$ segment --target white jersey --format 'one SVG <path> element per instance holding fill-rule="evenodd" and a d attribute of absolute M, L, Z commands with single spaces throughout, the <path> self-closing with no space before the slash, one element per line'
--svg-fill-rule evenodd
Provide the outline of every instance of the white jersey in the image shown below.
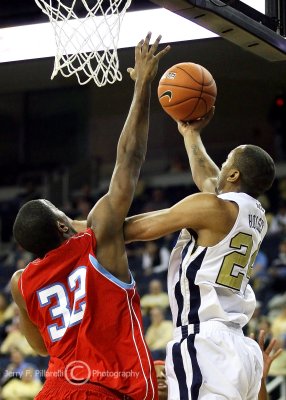
<path fill-rule="evenodd" d="M 264 210 L 259 201 L 244 193 L 232 193 L 219 194 L 219 198 L 237 203 L 239 207 L 238 215 L 233 227 L 227 236 L 216 245 L 209 247 L 197 246 L 194 236 L 186 229 L 182 231 L 174 248 L 171 255 L 168 276 L 168 289 L 174 327 L 178 327 L 208 321 L 219 321 L 236 325 L 242 327 L 248 322 L 254 311 L 256 302 L 254 292 L 248 284 L 253 264 L 260 245 L 267 231 L 267 224 Z"/>

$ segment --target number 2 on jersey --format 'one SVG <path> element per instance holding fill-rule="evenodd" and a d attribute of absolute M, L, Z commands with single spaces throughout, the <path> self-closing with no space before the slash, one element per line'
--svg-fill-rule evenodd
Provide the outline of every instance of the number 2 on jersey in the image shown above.
<path fill-rule="evenodd" d="M 225 256 L 218 275 L 216 282 L 217 283 L 235 290 L 240 290 L 242 285 L 243 278 L 245 274 L 241 269 L 245 269 L 248 265 L 246 276 L 249 280 L 252 267 L 259 249 L 259 245 L 257 250 L 252 254 L 251 259 L 250 258 L 251 253 L 253 245 L 253 240 L 251 235 L 241 232 L 232 238 L 230 243 L 230 247 L 238 250 L 230 253 Z M 235 271 L 236 266 L 241 268 Z"/>
<path fill-rule="evenodd" d="M 49 311 L 52 319 L 56 319 L 61 318 L 62 322 L 61 325 L 56 323 L 48 325 L 47 327 L 50 337 L 53 342 L 60 340 L 63 336 L 68 328 L 77 324 L 82 320 L 86 305 L 85 301 L 78 302 L 85 297 L 86 289 L 86 267 L 82 266 L 72 272 L 67 278 L 68 288 L 65 287 L 61 282 L 44 288 L 37 292 L 41 308 L 42 307 L 50 306 L 52 297 L 56 299 L 56 305 L 50 307 Z M 74 292 L 74 298 L 72 308 L 71 307 L 67 291 Z"/>

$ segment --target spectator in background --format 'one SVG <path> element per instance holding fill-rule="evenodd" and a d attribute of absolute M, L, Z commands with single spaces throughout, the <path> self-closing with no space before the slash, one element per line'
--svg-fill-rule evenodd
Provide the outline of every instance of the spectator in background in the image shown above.
<path fill-rule="evenodd" d="M 1 293 L 0 291 L 0 325 L 4 323 L 7 318 L 6 317 L 6 311 L 8 307 L 8 303 L 9 305 L 7 298 L 4 293 Z"/>
<path fill-rule="evenodd" d="M 7 296 L 2 292 L 0 292 L 0 345 L 6 337 L 7 333 L 6 329 L 8 324 L 10 323 L 14 313 L 13 309 L 10 304 Z"/>
<path fill-rule="evenodd" d="M 167 275 L 168 266 L 169 264 L 170 252 L 168 248 L 164 245 L 160 246 L 158 241 L 151 241 L 145 243 L 142 254 L 142 266 L 145 276 L 156 274 L 161 279 L 165 279 Z"/>
<path fill-rule="evenodd" d="M 271 289 L 270 287 L 271 294 L 268 298 L 272 297 L 277 294 L 283 294 L 286 290 L 286 236 L 280 241 L 279 248 L 279 252 L 278 256 L 271 264 L 268 270 L 268 273 L 271 278 Z"/>
<path fill-rule="evenodd" d="M 267 294 L 269 289 L 270 279 L 268 272 L 268 257 L 265 252 L 260 249 L 256 257 L 255 261 L 253 265 L 252 273 L 250 281 L 256 295 L 257 300 L 260 302 L 262 315 L 267 313 L 267 301 L 269 297 Z"/>
<path fill-rule="evenodd" d="M 165 359 L 166 353 L 166 347 L 168 342 L 172 339 L 173 335 L 173 326 L 172 321 L 165 319 L 164 310 L 159 307 L 153 307 L 150 311 L 151 324 L 148 328 L 145 335 L 145 339 L 154 360 L 161 359 Z"/>
<path fill-rule="evenodd" d="M 165 361 L 161 360 L 155 360 L 154 362 L 156 373 L 157 380 L 158 384 L 158 400 L 167 400 L 168 398 L 168 388 L 165 370 Z"/>
<path fill-rule="evenodd" d="M 280 341 L 284 348 L 286 348 L 284 341 L 286 334 L 286 303 L 282 304 L 284 305 L 281 305 L 280 313 L 273 319 L 272 324 L 271 330 L 274 337 L 278 339 Z"/>
<path fill-rule="evenodd" d="M 0 351 L 2 354 L 6 354 L 10 352 L 11 348 L 14 348 L 15 344 L 17 344 L 17 348 L 22 354 L 26 356 L 31 355 L 35 355 L 34 351 L 23 334 L 20 329 L 19 310 L 16 304 L 13 302 L 13 307 L 14 313 L 13 317 L 11 321 L 11 324 L 6 327 L 7 336 L 3 341 L 0 347 Z"/>
<path fill-rule="evenodd" d="M 267 269 L 268 265 L 268 258 L 266 254 L 261 250 L 259 250 L 254 263 L 253 265 L 253 269 L 251 277 L 251 282 L 256 293 L 260 290 L 265 286 L 265 281 L 269 280 L 268 279 Z"/>
<path fill-rule="evenodd" d="M 276 234 L 274 233 L 286 234 L 286 200 L 284 200 L 280 202 L 280 203 L 277 214 L 274 215 L 271 221 L 268 231 L 269 234 Z"/>
<path fill-rule="evenodd" d="M 7 283 L 10 281 L 11 277 L 16 270 L 23 268 L 33 259 L 33 255 L 25 250 L 19 245 L 13 241 L 9 246 L 9 248 L 2 262 L 1 263 L 1 267 L 0 286 L 5 293 L 10 293 L 10 287 Z"/>
<path fill-rule="evenodd" d="M 1 394 L 3 400 L 33 400 L 37 394 L 38 394 L 42 387 L 41 382 L 37 379 L 35 379 L 35 371 L 33 367 L 26 367 L 22 372 L 20 379 L 16 378 L 11 379 L 4 387 Z"/>
<path fill-rule="evenodd" d="M 286 302 L 280 304 L 280 311 L 278 315 L 272 320 L 271 330 L 272 336 L 276 338 L 278 343 L 284 349 L 281 353 L 281 357 L 276 361 L 273 364 L 271 371 L 274 375 L 279 374 L 286 374 Z"/>
<path fill-rule="evenodd" d="M 169 303 L 168 294 L 165 292 L 163 290 L 162 284 L 160 280 L 154 279 L 150 281 L 149 286 L 149 293 L 145 294 L 141 299 L 141 306 L 143 314 L 149 314 L 150 310 L 154 307 L 160 307 L 165 310 L 169 307 Z"/>
<path fill-rule="evenodd" d="M 14 347 L 10 349 L 10 359 L 4 371 L 4 373 L 2 377 L 0 382 L 1 386 L 5 385 L 11 378 L 17 378 L 19 379 L 23 374 L 24 370 L 28 368 L 32 368 L 35 369 L 34 365 L 31 364 L 26 361 L 24 355 L 21 351 L 20 349 L 15 346 Z"/>
<path fill-rule="evenodd" d="M 6 257 L 3 263 L 3 267 L 8 268 L 13 272 L 18 269 L 22 268 L 23 262 L 26 266 L 33 258 L 33 255 L 29 252 L 23 249 L 20 245 L 13 241 Z"/>
<path fill-rule="evenodd" d="M 151 241 L 140 245 L 134 244 L 129 245 L 127 252 L 130 265 L 131 265 L 132 271 L 138 283 L 139 292 L 144 295 L 148 290 L 149 283 L 153 279 L 157 279 L 163 282 L 167 282 L 167 275 L 168 267 L 169 263 L 170 251 L 166 245 L 161 241 Z"/>

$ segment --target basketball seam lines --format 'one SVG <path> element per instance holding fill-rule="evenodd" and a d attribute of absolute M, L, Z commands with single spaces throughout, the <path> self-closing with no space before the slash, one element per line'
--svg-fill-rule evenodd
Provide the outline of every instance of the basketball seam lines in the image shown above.
<path fill-rule="evenodd" d="M 195 81 L 196 83 L 201 84 L 201 82 L 197 81 L 194 77 L 182 68 L 178 66 L 177 65 L 177 69 L 179 69 L 185 73 Z M 202 74 L 202 77 L 204 77 L 204 72 L 202 66 L 200 66 Z M 211 81 L 204 85 L 209 85 L 213 82 L 213 78 Z"/>
<path fill-rule="evenodd" d="M 200 99 L 206 103 L 205 101 L 206 100 L 200 97 L 191 97 L 193 98 L 188 98 L 182 101 L 178 101 L 180 102 L 170 104 L 164 105 L 164 108 L 167 108 L 172 107 L 177 105 L 182 104 L 192 99 L 196 99 L 198 100 Z"/>
<path fill-rule="evenodd" d="M 201 98 L 203 100 L 204 102 L 206 107 L 206 103 L 202 97 L 201 97 L 202 95 L 202 90 L 204 86 L 204 78 L 205 80 L 204 71 L 203 69 L 200 65 L 201 73 L 201 80 L 202 80 L 200 93 L 200 97 L 198 99 L 196 104 L 193 109 L 191 113 L 187 114 L 187 115 L 184 119 L 189 120 L 187 119 L 191 118 L 192 114 L 194 114 L 194 113 L 197 108 L 199 104 Z"/>
<path fill-rule="evenodd" d="M 201 89 L 191 88 L 193 87 L 187 87 L 176 84 L 177 85 L 173 84 L 165 83 L 160 83 L 160 86 L 175 87 L 181 88 L 189 90 L 201 92 Z M 214 96 L 208 92 L 203 91 L 203 93 L 210 94 L 208 95 Z"/>

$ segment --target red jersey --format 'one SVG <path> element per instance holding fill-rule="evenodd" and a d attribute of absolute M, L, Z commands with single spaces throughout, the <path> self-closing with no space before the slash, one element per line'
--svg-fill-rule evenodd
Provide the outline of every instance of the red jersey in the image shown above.
<path fill-rule="evenodd" d="M 25 300 L 30 319 L 39 328 L 50 357 L 49 367 L 47 373 L 48 378 L 62 376 L 68 379 L 94 382 L 127 395 L 136 400 L 145 400 L 157 399 L 157 389 L 156 378 L 152 360 L 144 340 L 141 317 L 140 301 L 133 278 L 130 284 L 120 281 L 99 264 L 95 256 L 96 240 L 93 230 L 89 229 L 83 233 L 75 235 L 66 241 L 59 247 L 51 251 L 42 259 L 38 259 L 30 263 L 23 272 L 19 281 L 19 288 Z"/>

